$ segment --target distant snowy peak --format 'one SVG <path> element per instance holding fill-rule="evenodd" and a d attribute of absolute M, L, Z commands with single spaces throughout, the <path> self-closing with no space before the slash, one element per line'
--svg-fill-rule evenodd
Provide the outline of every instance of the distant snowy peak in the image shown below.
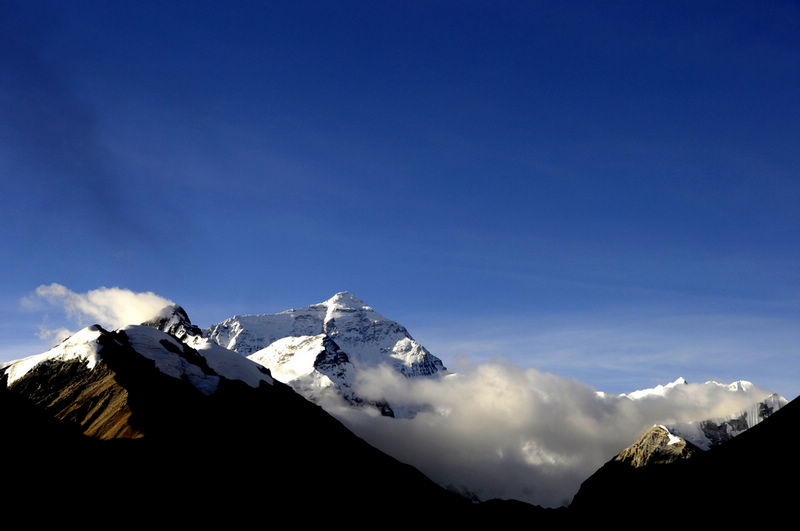
<path fill-rule="evenodd" d="M 356 296 L 348 292 L 340 292 L 327 300 L 304 308 L 287 310 L 276 314 L 234 316 L 205 330 L 204 336 L 224 347 L 248 356 L 284 338 L 326 335 L 347 355 L 350 362 L 357 367 L 369 367 L 386 363 L 408 377 L 433 375 L 445 369 L 441 361 L 413 339 L 403 326 L 382 316 Z"/>
<path fill-rule="evenodd" d="M 631 399 L 635 400 L 647 397 L 660 396 L 665 396 L 670 390 L 683 385 L 687 385 L 687 381 L 682 377 L 676 378 L 676 380 L 665 385 L 658 385 L 655 387 L 641 390 L 637 390 L 630 393 L 625 393 L 620 396 L 626 396 Z"/>
<path fill-rule="evenodd" d="M 729 384 L 726 384 L 714 381 L 708 381 L 704 383 L 707 385 L 714 385 L 726 388 L 730 391 L 735 392 L 741 391 L 742 392 L 747 392 L 755 387 L 753 383 L 748 381 L 743 380 L 739 380 Z"/>
<path fill-rule="evenodd" d="M 648 397 L 661 396 L 665 396 L 673 392 L 680 392 L 683 387 L 691 385 L 683 377 L 679 377 L 674 381 L 664 385 L 658 385 L 655 387 L 641 390 L 637 390 L 630 393 L 625 393 L 619 396 L 625 396 L 631 399 L 636 400 Z M 737 392 L 746 393 L 759 390 L 752 382 L 741 380 L 728 384 L 711 380 L 700 384 L 691 384 L 694 385 L 701 385 L 719 387 L 731 392 Z"/>

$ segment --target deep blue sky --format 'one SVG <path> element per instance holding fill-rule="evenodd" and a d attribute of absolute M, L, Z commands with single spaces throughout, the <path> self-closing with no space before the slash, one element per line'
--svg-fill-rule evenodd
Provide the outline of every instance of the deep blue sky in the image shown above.
<path fill-rule="evenodd" d="M 55 309 L 44 315 L 23 310 L 18 301 L 40 285 L 58 282 L 79 293 L 105 285 L 158 293 L 183 305 L 202 327 L 237 313 L 271 312 L 324 300 L 337 291 L 351 290 L 382 313 L 405 324 L 416 338 L 452 365 L 460 352 L 478 361 L 497 355 L 618 392 L 675 379 L 744 378 L 792 397 L 800 393 L 800 10 L 796 2 L 503 2 L 0 2 L 0 313 L 0 358 L 16 358 L 43 350 L 36 329 L 64 317 Z"/>

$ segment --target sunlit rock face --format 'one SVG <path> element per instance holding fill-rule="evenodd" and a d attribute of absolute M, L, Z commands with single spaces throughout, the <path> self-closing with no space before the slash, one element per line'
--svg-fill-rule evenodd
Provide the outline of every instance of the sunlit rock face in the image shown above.
<path fill-rule="evenodd" d="M 694 445 L 682 438 L 674 435 L 665 426 L 654 426 L 648 430 L 633 444 L 618 454 L 614 459 L 619 462 L 627 464 L 635 468 L 658 464 L 667 464 L 683 459 L 687 459 L 700 450 Z"/>

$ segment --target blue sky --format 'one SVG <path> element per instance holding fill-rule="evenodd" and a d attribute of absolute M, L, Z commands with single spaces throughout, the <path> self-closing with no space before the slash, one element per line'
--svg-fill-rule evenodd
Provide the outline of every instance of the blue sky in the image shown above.
<path fill-rule="evenodd" d="M 675 379 L 748 379 L 791 397 L 800 394 L 800 98 L 800 8 L 794 2 L 623 2 L 600 6 L 587 2 L 258 2 L 208 3 L 5 2 L 0 3 L 0 357 L 11 360 L 48 347 L 36 336 L 40 325 L 57 326 L 66 318 L 57 308 L 33 311 L 19 303 L 40 285 L 56 282 L 80 293 L 105 285 L 157 293 L 181 304 L 202 327 L 236 314 L 272 312 L 324 300 L 337 291 L 350 290 L 387 316 L 399 321 L 449 365 L 497 356 L 580 380 L 603 390 L 621 392 Z"/>

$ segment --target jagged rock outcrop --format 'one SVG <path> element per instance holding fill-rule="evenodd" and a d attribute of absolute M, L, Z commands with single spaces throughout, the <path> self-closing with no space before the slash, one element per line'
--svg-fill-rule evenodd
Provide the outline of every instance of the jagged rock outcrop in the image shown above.
<path fill-rule="evenodd" d="M 146 322 L 142 323 L 142 325 L 155 328 L 176 337 L 181 340 L 196 336 L 202 336 L 202 329 L 191 322 L 186 311 L 180 305 L 171 305 L 165 307 L 156 317 Z"/>
<path fill-rule="evenodd" d="M 661 464 L 667 464 L 692 457 L 697 452 L 701 450 L 683 438 L 673 435 L 666 427 L 658 425 L 649 429 L 635 442 L 616 456 L 614 461 L 626 464 L 636 468 Z"/>

